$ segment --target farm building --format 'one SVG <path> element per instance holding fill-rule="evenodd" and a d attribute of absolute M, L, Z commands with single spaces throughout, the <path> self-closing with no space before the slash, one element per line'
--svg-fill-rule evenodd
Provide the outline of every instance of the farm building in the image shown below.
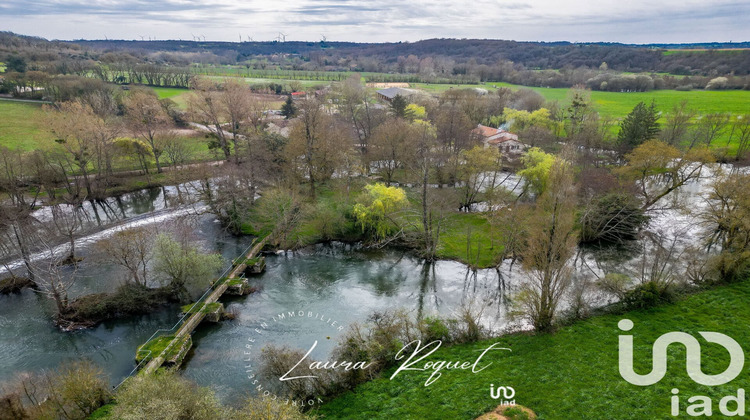
<path fill-rule="evenodd" d="M 379 89 L 395 87 L 398 88 L 409 88 L 409 83 L 401 82 L 368 82 L 370 83 L 366 83 L 366 87 L 377 88 Z"/>
<path fill-rule="evenodd" d="M 383 89 L 376 91 L 379 99 L 389 102 L 393 100 L 398 94 L 408 100 L 418 94 L 419 92 L 413 89 L 409 89 L 396 87 L 392 87 Z"/>
<path fill-rule="evenodd" d="M 500 128 L 493 128 L 479 124 L 471 133 L 480 140 L 481 140 L 485 147 L 497 147 L 504 155 L 510 159 L 521 155 L 529 146 L 519 140 L 517 135 Z"/>

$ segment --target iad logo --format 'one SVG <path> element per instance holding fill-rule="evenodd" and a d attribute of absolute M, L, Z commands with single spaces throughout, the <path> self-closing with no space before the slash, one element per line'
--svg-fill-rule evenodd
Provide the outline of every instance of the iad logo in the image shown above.
<path fill-rule="evenodd" d="M 715 332 L 698 332 L 707 342 L 718 344 L 725 348 L 729 354 L 730 358 L 729 366 L 721 373 L 713 375 L 706 375 L 701 368 L 701 345 L 696 338 L 689 334 L 681 332 L 670 332 L 659 336 L 652 346 L 652 371 L 643 375 L 636 373 L 633 368 L 633 335 L 619 335 L 619 371 L 622 378 L 634 385 L 643 386 L 653 385 L 663 379 L 667 370 L 667 350 L 670 345 L 676 343 L 682 344 L 686 350 L 686 370 L 689 377 L 696 383 L 707 386 L 714 386 L 726 384 L 737 377 L 741 372 L 744 366 L 744 352 L 741 346 L 733 339 L 727 335 Z M 728 416 L 745 415 L 745 394 L 744 389 L 739 389 L 736 397 L 732 395 L 722 398 L 719 404 L 719 409 L 722 414 Z M 708 396 L 692 396 L 686 401 L 692 404 L 687 407 L 687 415 L 692 416 L 710 416 L 712 412 L 712 401 Z M 671 414 L 675 416 L 679 415 L 679 389 L 673 389 L 671 400 Z M 618 322 L 619 329 L 623 331 L 630 331 L 635 326 L 631 320 L 623 319 Z M 737 405 L 736 410 L 729 410 L 728 405 L 731 401 Z"/>
<path fill-rule="evenodd" d="M 636 374 L 633 369 L 633 335 L 619 335 L 619 370 L 622 377 L 633 385 L 646 386 L 657 383 L 665 376 L 667 368 L 667 349 L 670 344 L 679 343 L 685 346 L 687 355 L 686 364 L 686 369 L 689 376 L 693 381 L 702 385 L 711 386 L 722 385 L 736 378 L 741 372 L 744 365 L 744 352 L 740 345 L 733 339 L 723 334 L 714 332 L 698 332 L 708 342 L 721 345 L 730 353 L 730 364 L 724 372 L 714 375 L 705 375 L 701 369 L 701 346 L 697 339 L 687 333 L 679 332 L 671 332 L 658 337 L 653 346 L 652 371 L 645 375 Z M 623 331 L 630 331 L 634 325 L 631 320 L 625 319 L 618 322 L 619 329 Z"/>
<path fill-rule="evenodd" d="M 515 395 L 515 391 L 513 387 L 507 386 L 502 386 L 495 388 L 495 384 L 490 384 L 490 396 L 494 399 L 501 399 L 500 405 L 515 405 L 515 399 L 513 399 Z"/>

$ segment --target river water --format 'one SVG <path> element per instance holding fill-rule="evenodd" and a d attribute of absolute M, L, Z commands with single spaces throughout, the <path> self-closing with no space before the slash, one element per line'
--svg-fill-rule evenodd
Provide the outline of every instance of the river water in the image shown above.
<path fill-rule="evenodd" d="M 281 313 L 300 310 L 321 315 L 317 322 L 281 322 L 266 329 L 257 347 L 267 344 L 278 344 L 307 350 L 316 339 L 320 342 L 311 356 L 320 359 L 326 358 L 342 331 L 323 322 L 321 318 L 335 320 L 338 327 L 365 321 L 371 313 L 391 308 L 403 308 L 415 315 L 423 313 L 450 316 L 462 303 L 483 306 L 493 319 L 503 319 L 506 285 L 498 280 L 498 272 L 494 270 L 472 271 L 462 264 L 450 260 L 429 264 L 402 251 L 389 250 L 369 251 L 342 244 L 322 244 L 298 251 L 267 256 L 267 271 L 250 280 L 259 291 L 249 296 L 223 299 L 228 310 L 237 314 L 236 319 L 213 325 L 204 323 L 193 336 L 195 344 L 184 368 L 184 374 L 201 384 L 213 386 L 222 398 L 233 400 L 246 394 L 251 386 L 245 372 L 248 356 L 257 364 L 257 352 L 245 356 L 247 341 L 264 322 Z M 51 300 L 31 290 L 24 290 L 21 294 L 0 296 L 0 385 L 19 374 L 54 368 L 67 360 L 89 359 L 103 368 L 115 386 L 133 369 L 135 350 L 159 328 L 170 328 L 179 318 L 179 306 L 172 305 L 147 315 L 105 322 L 95 328 L 64 333 L 53 325 L 54 304 Z M 140 191 L 101 203 L 87 203 L 83 210 L 89 233 L 77 241 L 78 255 L 85 257 L 75 274 L 69 266 L 67 275 L 75 275 L 77 280 L 70 292 L 71 298 L 86 294 L 111 291 L 121 283 L 126 273 L 119 267 L 93 258 L 96 241 L 118 230 L 138 226 L 152 226 L 155 230 L 170 220 L 188 217 L 194 218 L 194 232 L 204 250 L 218 252 L 229 262 L 247 248 L 253 238 L 228 235 L 211 214 L 202 214 L 200 203 L 181 207 L 170 203 L 170 197 L 176 197 L 174 188 Z M 20 261 L 11 261 L 8 266 L 22 273 Z M 39 210 L 35 216 L 43 221 L 48 210 Z"/>
<path fill-rule="evenodd" d="M 338 327 L 364 321 L 375 311 L 402 308 L 415 315 L 434 314 L 449 317 L 463 305 L 482 308 L 486 325 L 491 328 L 507 326 L 509 298 L 524 280 L 518 264 L 512 268 L 506 262 L 500 268 L 474 271 L 457 262 L 445 261 L 429 264 L 402 251 L 394 250 L 371 251 L 344 244 L 321 244 L 298 251 L 267 256 L 267 271 L 250 280 L 260 290 L 248 296 L 222 299 L 228 310 L 237 315 L 234 320 L 200 326 L 193 335 L 194 346 L 183 368 L 183 374 L 202 385 L 211 385 L 224 400 L 235 401 L 250 392 L 251 383 L 247 376 L 257 365 L 260 348 L 269 344 L 284 345 L 306 351 L 314 342 L 318 343 L 310 357 L 325 360 L 342 333 Z M 110 376 L 112 384 L 118 383 L 133 369 L 135 349 L 158 329 L 171 327 L 178 319 L 178 306 L 168 306 L 151 314 L 107 322 L 91 329 L 62 333 L 51 321 L 54 309 L 51 301 L 29 289 L 18 295 L 0 296 L 0 385 L 20 373 L 57 367 L 66 360 L 89 359 L 101 366 Z M 119 228 L 141 225 L 159 226 L 168 220 L 196 213 L 194 228 L 204 250 L 219 252 L 229 261 L 241 253 L 252 240 L 248 237 L 236 237 L 225 233 L 212 215 L 200 213 L 200 204 L 183 207 L 169 203 L 177 190 L 168 188 L 141 191 L 110 201 L 110 219 L 94 218 L 98 229 L 78 242 L 81 256 L 90 255 L 96 240 Z M 124 274 L 120 268 L 85 258 L 76 274 L 79 279 L 70 296 L 111 290 L 119 284 Z M 700 231 L 693 218 L 677 210 L 665 210 L 654 215 L 649 229 L 673 236 L 680 236 L 686 244 L 699 241 Z M 575 274 L 577 281 L 602 272 L 603 257 L 595 252 L 581 252 Z M 701 194 L 711 178 L 707 177 L 684 188 L 680 195 L 693 207 L 703 205 Z M 589 291 L 589 300 L 597 304 L 607 304 L 613 297 Z M 624 270 L 637 268 L 637 256 L 616 262 Z M 295 318 L 280 319 L 279 314 L 297 313 Z"/>

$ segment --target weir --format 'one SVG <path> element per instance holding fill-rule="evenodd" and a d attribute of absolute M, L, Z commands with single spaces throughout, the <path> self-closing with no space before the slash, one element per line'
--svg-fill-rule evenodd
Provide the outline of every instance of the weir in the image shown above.
<path fill-rule="evenodd" d="M 219 320 L 223 311 L 223 305 L 217 302 L 223 294 L 243 295 L 251 292 L 248 282 L 244 275 L 246 270 L 252 273 L 261 273 L 265 267 L 265 260 L 258 255 L 266 243 L 267 237 L 260 240 L 254 241 L 212 285 L 206 291 L 197 302 L 183 308 L 184 315 L 172 328 L 157 330 L 136 352 L 137 365 L 125 379 L 117 387 L 138 371 L 143 374 L 150 374 L 166 364 L 179 366 L 192 345 L 191 335 L 198 325 L 205 319 L 215 322 Z"/>

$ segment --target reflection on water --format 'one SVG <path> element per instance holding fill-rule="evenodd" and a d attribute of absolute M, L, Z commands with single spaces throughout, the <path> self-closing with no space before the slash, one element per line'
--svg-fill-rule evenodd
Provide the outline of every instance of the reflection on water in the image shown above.
<path fill-rule="evenodd" d="M 106 322 L 92 329 L 70 332 L 62 332 L 54 326 L 52 319 L 55 309 L 51 300 L 31 290 L 25 290 L 22 294 L 0 296 L 0 384 L 10 379 L 17 373 L 57 367 L 61 362 L 84 358 L 92 360 L 101 366 L 110 376 L 113 384 L 119 382 L 134 366 L 133 360 L 137 346 L 141 344 L 158 329 L 172 326 L 178 318 L 179 305 L 171 305 L 148 315 Z M 70 292 L 71 298 L 85 294 L 105 292 L 110 292 L 120 285 L 125 273 L 120 267 L 103 263 L 87 257 L 79 266 L 76 276 L 77 280 Z M 195 235 L 205 239 L 200 244 L 205 249 L 221 253 L 226 260 L 226 264 L 249 245 L 251 238 L 245 237 L 239 238 L 226 234 L 212 215 L 200 216 Z M 91 246 L 83 246 L 79 251 L 83 257 L 91 256 Z M 66 267 L 67 275 L 73 275 L 72 267 Z"/>
<path fill-rule="evenodd" d="M 323 322 L 306 319 L 273 321 L 279 314 L 291 311 L 310 312 L 346 325 L 365 321 L 371 313 L 392 308 L 404 308 L 415 316 L 438 315 L 451 318 L 463 306 L 482 308 L 485 326 L 498 329 L 506 324 L 510 297 L 516 292 L 525 278 L 519 264 L 512 266 L 507 260 L 499 268 L 473 271 L 462 264 L 451 261 L 426 262 L 401 251 L 393 250 L 370 251 L 343 244 L 322 244 L 306 249 L 267 257 L 267 272 L 251 280 L 260 290 L 251 296 L 224 299 L 227 309 L 237 314 L 235 320 L 199 327 L 194 336 L 194 349 L 187 360 L 183 373 L 203 385 L 211 385 L 226 400 L 235 400 L 249 391 L 250 383 L 245 374 L 247 364 L 255 365 L 260 347 L 273 343 L 307 350 L 316 339 L 319 343 L 311 357 L 324 360 L 336 343 L 339 333 Z M 28 290 L 18 296 L 0 296 L 0 383 L 20 372 L 55 367 L 65 360 L 88 358 L 102 366 L 116 384 L 132 368 L 135 349 L 158 328 L 169 327 L 176 321 L 179 309 L 171 306 L 146 316 L 109 322 L 89 330 L 63 334 L 51 324 L 53 309 L 50 301 Z M 166 219 L 185 215 L 184 209 L 173 207 L 172 197 L 190 196 L 189 187 L 183 191 L 172 188 L 145 190 L 103 202 L 85 204 L 84 211 L 92 226 L 100 226 L 97 233 L 82 239 L 81 255 L 86 255 L 93 240 L 108 233 L 105 227 L 127 220 L 128 225 L 157 224 Z M 641 254 L 650 252 L 647 244 L 637 244 L 630 248 L 581 248 L 572 262 L 576 285 L 609 272 L 635 271 Z M 677 238 L 681 247 L 700 242 L 702 232 L 694 217 L 678 209 L 666 209 L 652 214 L 648 232 L 666 239 Z M 200 218 L 196 233 L 204 242 L 204 248 L 219 251 L 230 261 L 249 244 L 250 238 L 238 238 L 227 235 L 210 214 Z M 119 268 L 84 260 L 79 274 L 81 278 L 71 295 L 109 291 L 118 285 L 122 272 Z M 679 196 L 693 210 L 705 204 L 701 196 L 711 181 L 711 172 L 682 189 Z M 590 291 L 586 297 L 596 305 L 607 304 L 613 297 Z M 246 356 L 246 346 L 252 336 L 258 345 Z M 40 210 L 36 216 L 43 220 L 46 210 Z M 516 188 L 518 179 L 507 178 Z"/>
<path fill-rule="evenodd" d="M 227 309 L 239 314 L 235 320 L 200 329 L 194 336 L 195 349 L 183 372 L 201 384 L 214 386 L 221 397 L 233 400 L 250 391 L 250 382 L 245 373 L 245 364 L 257 365 L 260 349 L 267 344 L 284 345 L 306 351 L 316 339 L 319 343 L 311 357 L 325 360 L 341 334 L 332 335 L 330 326 L 318 320 L 310 319 L 276 322 L 272 318 L 290 311 L 319 314 L 345 325 L 364 322 L 372 312 L 403 308 L 415 316 L 437 315 L 450 318 L 463 304 L 490 308 L 483 313 L 490 323 L 502 323 L 505 317 L 508 282 L 503 289 L 495 269 L 472 271 L 462 264 L 451 261 L 427 262 L 399 251 L 368 251 L 342 244 L 321 244 L 301 251 L 267 257 L 267 272 L 251 280 L 261 290 L 253 295 L 229 301 Z M 244 355 L 249 338 L 256 339 L 254 350 Z M 271 327 L 262 328 L 264 322 Z"/>

